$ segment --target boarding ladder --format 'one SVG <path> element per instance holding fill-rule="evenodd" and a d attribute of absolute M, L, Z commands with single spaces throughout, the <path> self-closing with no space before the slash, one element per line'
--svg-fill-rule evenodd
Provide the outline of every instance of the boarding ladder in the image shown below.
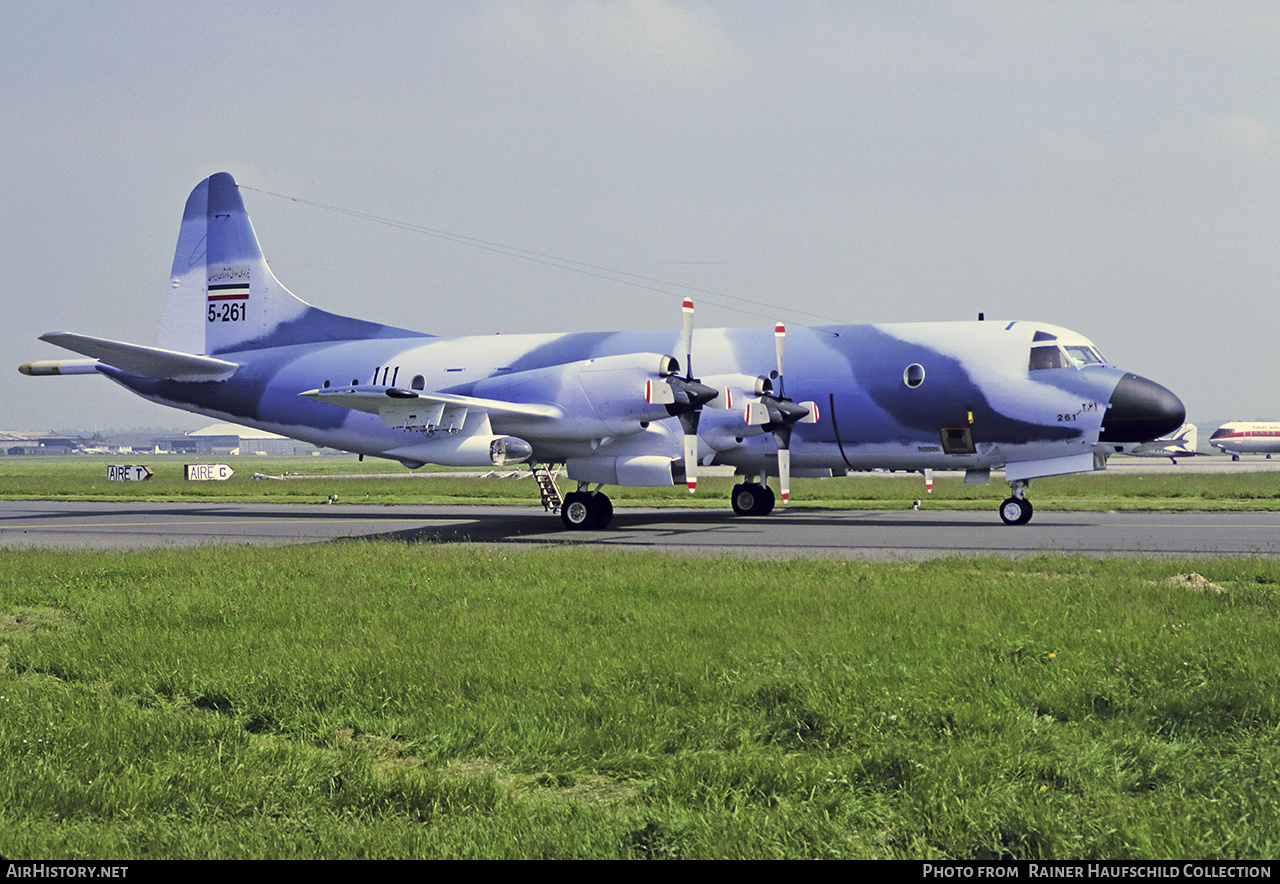
<path fill-rule="evenodd" d="M 531 470 L 538 485 L 544 509 L 550 512 L 558 512 L 563 503 L 563 497 L 555 481 L 555 477 L 558 472 L 558 467 L 554 470 L 549 464 L 532 464 Z"/>

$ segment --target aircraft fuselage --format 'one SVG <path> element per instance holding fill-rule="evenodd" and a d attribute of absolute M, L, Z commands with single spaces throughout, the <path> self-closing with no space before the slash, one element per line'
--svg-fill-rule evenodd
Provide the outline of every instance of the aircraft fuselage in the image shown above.
<path fill-rule="evenodd" d="M 792 328 L 785 384 L 788 397 L 819 404 L 820 420 L 797 425 L 791 454 L 796 470 L 979 469 L 1090 453 L 1113 393 L 1124 372 L 1106 364 L 1028 370 L 1033 334 L 1049 330 L 1061 339 L 1084 340 L 1063 329 L 1027 322 L 940 322 Z M 591 365 L 604 357 L 678 352 L 679 333 L 667 331 L 441 338 L 413 337 L 300 345 L 218 353 L 242 367 L 227 381 L 198 384 L 140 378 L 105 367 L 103 372 L 147 399 L 330 447 L 417 463 L 430 454 L 435 434 L 388 426 L 379 416 L 300 397 L 302 391 L 341 387 L 395 388 L 416 389 L 524 403 L 553 403 L 562 413 L 554 420 L 534 416 L 490 414 L 494 433 L 519 437 L 533 445 L 533 460 L 552 462 L 644 452 L 679 455 L 679 431 L 657 426 L 669 416 L 642 410 L 635 374 L 623 371 L 612 385 L 592 376 Z M 696 371 L 705 383 L 740 381 L 737 395 L 746 400 L 745 380 L 771 372 L 774 342 L 770 329 L 707 329 L 695 333 Z M 700 448 L 701 462 L 732 464 L 745 474 L 768 472 L 777 455 L 770 436 L 744 424 L 737 407 L 703 412 Z M 912 386 L 907 375 L 914 365 L 921 378 Z"/>

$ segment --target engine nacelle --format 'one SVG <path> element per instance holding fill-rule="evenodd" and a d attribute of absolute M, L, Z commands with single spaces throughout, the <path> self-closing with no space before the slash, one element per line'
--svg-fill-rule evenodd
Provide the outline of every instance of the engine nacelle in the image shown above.
<path fill-rule="evenodd" d="M 639 432 L 642 423 L 661 420 L 669 417 L 665 402 L 646 402 L 646 384 L 659 393 L 669 386 L 666 379 L 679 365 L 672 357 L 656 353 L 639 352 L 591 359 L 486 378 L 474 386 L 472 395 L 517 402 L 553 402 L 566 414 L 575 415 L 574 420 L 558 420 L 555 431 L 564 438 L 591 439 Z M 539 425 L 539 431 L 545 433 L 547 428 Z M 511 427 L 519 432 L 517 424 Z"/>

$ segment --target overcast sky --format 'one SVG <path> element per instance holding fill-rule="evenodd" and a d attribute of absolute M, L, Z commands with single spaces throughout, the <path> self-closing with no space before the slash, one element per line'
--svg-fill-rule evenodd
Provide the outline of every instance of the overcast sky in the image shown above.
<path fill-rule="evenodd" d="M 273 271 L 296 295 L 321 308 L 444 335 L 679 327 L 679 298 L 696 287 L 699 326 L 936 320 L 1029 319 L 1064 325 L 1091 337 L 1112 362 L 1165 384 L 1183 397 L 1193 422 L 1280 417 L 1280 5 L 1273 2 L 864 2 L 629 0 L 319 3 L 50 2 L 0 3 L 0 139 L 4 318 L 0 338 L 9 384 L 0 409 L 0 429 L 158 426 L 195 428 L 209 421 L 144 402 L 101 377 L 25 378 L 15 371 L 21 361 L 70 355 L 35 338 L 55 330 L 154 344 L 184 200 L 198 181 L 219 170 L 235 174 Z M 428 234 L 438 230 L 547 256 L 530 260 Z"/>

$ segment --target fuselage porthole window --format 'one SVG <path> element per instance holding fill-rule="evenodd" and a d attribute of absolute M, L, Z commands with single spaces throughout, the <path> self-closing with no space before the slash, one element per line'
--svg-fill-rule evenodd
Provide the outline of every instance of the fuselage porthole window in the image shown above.
<path fill-rule="evenodd" d="M 923 383 L 925 376 L 925 368 L 916 362 L 906 367 L 903 373 L 903 380 L 906 386 L 913 389 L 918 387 Z"/>
<path fill-rule="evenodd" d="M 411 383 L 411 388 L 416 391 L 421 391 L 425 389 L 425 379 L 423 375 L 415 375 Z"/>

